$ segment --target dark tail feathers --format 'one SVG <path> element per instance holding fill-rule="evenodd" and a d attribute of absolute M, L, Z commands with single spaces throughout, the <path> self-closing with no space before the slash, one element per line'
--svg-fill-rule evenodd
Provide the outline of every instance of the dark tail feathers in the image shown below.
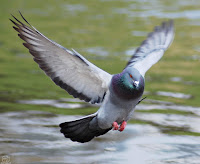
<path fill-rule="evenodd" d="M 70 138 L 73 141 L 82 142 L 80 143 L 88 142 L 94 138 L 95 137 L 102 135 L 106 133 L 110 130 L 112 129 L 112 127 L 108 129 L 101 129 L 98 125 L 96 114 L 94 114 L 85 117 L 81 119 L 69 122 L 66 122 L 62 123 L 59 125 L 61 129 L 60 132 L 63 133 L 66 138 Z"/>

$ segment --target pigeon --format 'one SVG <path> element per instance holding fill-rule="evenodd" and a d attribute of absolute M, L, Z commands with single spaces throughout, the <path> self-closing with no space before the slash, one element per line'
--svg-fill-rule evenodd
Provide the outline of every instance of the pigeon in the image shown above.
<path fill-rule="evenodd" d="M 10 19 L 14 25 L 13 28 L 17 31 L 20 38 L 25 41 L 24 46 L 28 49 L 34 60 L 45 73 L 46 75 L 50 77 L 52 81 L 66 91 L 75 98 L 78 98 L 92 104 L 98 103 L 101 104 L 97 112 L 73 121 L 64 122 L 59 125 L 61 129 L 60 132 L 64 134 L 65 137 L 77 142 L 83 143 L 91 141 L 94 138 L 103 135 L 112 129 L 117 130 L 121 132 L 125 129 L 127 122 L 132 116 L 135 106 L 142 101 L 142 97 L 145 85 L 145 72 L 153 65 L 159 61 L 174 39 L 174 29 L 173 20 L 164 21 L 160 26 L 156 26 L 153 30 L 136 50 L 121 73 L 112 75 L 94 65 L 76 51 L 74 49 L 70 50 L 67 49 L 55 42 L 49 39 L 41 33 L 26 20 L 20 12 L 21 16 L 25 22 L 23 23 L 14 16 L 12 14 L 14 21 Z"/>

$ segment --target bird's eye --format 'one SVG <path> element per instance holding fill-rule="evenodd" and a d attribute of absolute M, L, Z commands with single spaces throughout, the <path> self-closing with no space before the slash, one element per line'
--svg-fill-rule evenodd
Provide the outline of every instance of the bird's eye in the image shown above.
<path fill-rule="evenodd" d="M 132 78 L 132 75 L 130 73 L 130 78 Z"/>

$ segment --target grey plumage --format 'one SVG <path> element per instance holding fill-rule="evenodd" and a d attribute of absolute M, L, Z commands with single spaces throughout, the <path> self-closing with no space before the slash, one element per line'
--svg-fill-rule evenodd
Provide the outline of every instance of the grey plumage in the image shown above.
<path fill-rule="evenodd" d="M 111 75 L 97 67 L 90 62 L 77 52 L 74 50 L 71 51 L 49 39 L 32 26 L 28 22 L 20 13 L 27 25 L 26 25 L 13 16 L 16 22 L 10 19 L 15 25 L 13 28 L 19 33 L 18 36 L 26 42 L 22 44 L 29 49 L 29 51 L 32 55 L 34 60 L 39 66 L 52 80 L 56 84 L 73 96 L 90 103 L 102 103 L 98 111 L 95 113 L 78 120 L 62 123 L 60 124 L 61 132 L 66 138 L 70 138 L 71 140 L 83 143 L 92 140 L 93 138 L 106 133 L 114 127 L 114 129 L 118 129 L 118 124 L 120 124 L 119 131 L 123 131 L 127 122 L 130 118 L 136 105 L 141 102 L 141 98 L 143 94 L 145 83 L 144 77 L 147 70 L 160 59 L 173 40 L 174 36 L 173 21 L 165 22 L 160 26 L 156 27 L 153 32 L 149 34 L 147 38 L 136 51 L 131 58 L 124 70 L 120 74 Z"/>

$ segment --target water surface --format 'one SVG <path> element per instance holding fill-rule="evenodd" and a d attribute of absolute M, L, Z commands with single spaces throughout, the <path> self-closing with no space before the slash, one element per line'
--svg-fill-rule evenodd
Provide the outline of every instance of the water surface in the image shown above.
<path fill-rule="evenodd" d="M 105 135 L 97 138 L 88 143 L 83 144 L 70 141 L 70 140 L 63 137 L 59 130 L 58 124 L 62 122 L 79 118 L 81 116 L 66 116 L 53 114 L 45 112 L 33 111 L 27 111 L 25 112 L 9 112 L 0 114 L 0 128 L 1 132 L 0 147 L 2 156 L 6 154 L 10 156 L 12 163 L 26 164 L 31 163 L 40 164 L 47 163 L 97 163 L 101 164 L 108 163 L 118 163 L 120 164 L 126 161 L 126 163 L 149 164 L 156 163 L 180 163 L 184 162 L 192 164 L 198 164 L 200 157 L 200 137 L 190 136 L 173 136 L 161 133 L 159 128 L 149 125 L 129 124 L 124 132 L 111 131 Z M 166 124 L 159 115 L 158 119 L 154 117 L 146 115 L 146 117 L 152 118 L 152 120 L 156 120 L 161 124 Z M 177 117 L 172 118 L 166 122 L 170 122 L 177 126 L 179 123 L 175 122 Z M 192 124 L 190 123 L 196 119 L 192 119 L 179 126 L 186 126 Z M 197 121 L 195 125 L 199 124 Z"/>

